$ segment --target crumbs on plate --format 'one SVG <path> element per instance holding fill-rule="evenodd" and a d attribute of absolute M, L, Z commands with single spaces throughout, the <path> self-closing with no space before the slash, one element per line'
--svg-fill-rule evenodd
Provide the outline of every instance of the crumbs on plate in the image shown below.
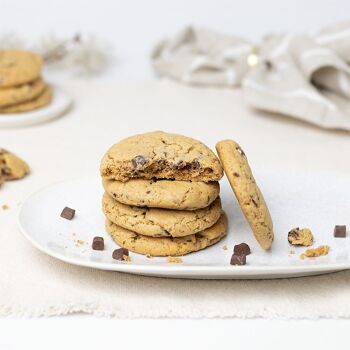
<path fill-rule="evenodd" d="M 181 263 L 183 262 L 182 258 L 178 257 L 174 257 L 168 256 L 167 258 L 167 262 L 170 263 Z"/>

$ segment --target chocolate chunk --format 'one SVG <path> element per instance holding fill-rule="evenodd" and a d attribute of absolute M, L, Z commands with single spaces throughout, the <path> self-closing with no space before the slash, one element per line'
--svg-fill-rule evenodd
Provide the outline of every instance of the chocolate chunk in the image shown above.
<path fill-rule="evenodd" d="M 230 264 L 233 265 L 245 265 L 246 263 L 246 257 L 245 255 L 233 254 L 231 258 Z"/>
<path fill-rule="evenodd" d="M 336 225 L 334 229 L 334 237 L 338 238 L 342 238 L 346 237 L 346 226 L 344 225 Z"/>
<path fill-rule="evenodd" d="M 129 251 L 125 248 L 121 248 L 114 250 L 112 256 L 113 259 L 118 260 L 125 260 L 124 256 L 129 256 Z"/>
<path fill-rule="evenodd" d="M 234 248 L 234 254 L 241 255 L 249 255 L 251 252 L 249 245 L 245 243 L 240 243 L 242 244 L 235 245 Z"/>
<path fill-rule="evenodd" d="M 141 155 L 139 155 L 135 157 L 132 160 L 132 165 L 135 169 L 136 168 L 140 166 L 144 166 L 142 165 L 146 164 L 146 159 Z"/>
<path fill-rule="evenodd" d="M 200 167 L 200 163 L 196 158 L 192 163 L 193 170 L 194 169 L 199 169 Z"/>
<path fill-rule="evenodd" d="M 92 249 L 95 250 L 104 250 L 104 238 L 102 237 L 97 236 L 93 238 Z"/>
<path fill-rule="evenodd" d="M 232 174 L 236 177 L 240 177 L 239 173 L 235 172 Z"/>
<path fill-rule="evenodd" d="M 61 213 L 61 217 L 66 219 L 68 220 L 72 220 L 74 218 L 75 214 L 75 210 L 68 207 L 65 207 Z"/>

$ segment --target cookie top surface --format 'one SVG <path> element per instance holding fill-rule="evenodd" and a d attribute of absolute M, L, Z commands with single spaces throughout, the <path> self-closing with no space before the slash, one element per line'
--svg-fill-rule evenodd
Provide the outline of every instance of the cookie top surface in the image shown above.
<path fill-rule="evenodd" d="M 0 108 L 25 102 L 33 99 L 40 95 L 43 91 L 45 87 L 45 84 L 41 78 L 39 78 L 31 82 L 14 87 L 2 88 L 0 86 Z"/>
<path fill-rule="evenodd" d="M 4 149 L 0 148 L 0 173 L 1 173 L 0 177 L 4 180 L 16 180 L 24 177 L 29 171 L 29 167 L 26 162 L 14 154 Z"/>
<path fill-rule="evenodd" d="M 102 201 L 103 211 L 108 219 L 117 225 L 143 235 L 155 237 L 181 237 L 193 234 L 204 230 L 214 225 L 218 220 L 221 215 L 222 211 L 220 198 L 217 198 L 212 204 L 205 208 L 192 211 L 180 210 L 175 210 L 130 206 L 120 203 L 105 193 Z"/>
<path fill-rule="evenodd" d="M 14 113 L 27 112 L 43 107 L 47 105 L 51 102 L 53 94 L 52 88 L 50 86 L 46 85 L 45 85 L 43 91 L 38 96 L 31 100 L 20 103 L 13 105 L 4 107 L 0 107 L 0 113 Z"/>
<path fill-rule="evenodd" d="M 204 144 L 194 139 L 185 136 L 157 131 L 129 137 L 112 146 L 103 157 L 100 168 L 102 177 L 108 179 L 112 179 L 125 182 L 132 178 L 137 178 L 150 179 L 154 178 L 163 179 L 171 179 L 187 181 L 201 181 L 206 182 L 213 181 L 217 181 L 223 176 L 223 172 L 220 162 L 214 153 Z"/>
<path fill-rule="evenodd" d="M 264 250 L 269 250 L 273 241 L 273 223 L 267 205 L 261 192 L 254 178 L 246 156 L 239 144 L 231 140 L 225 140 L 217 143 L 216 148 L 220 159 L 227 177 L 236 196 L 244 214 L 258 242 Z"/>
<path fill-rule="evenodd" d="M 208 183 L 200 182 L 162 180 L 157 181 L 140 179 L 132 179 L 126 182 L 111 180 L 103 180 L 103 186 L 108 193 L 120 202 L 129 205 L 180 210 L 193 210 L 206 207 L 212 203 L 219 195 L 220 187 L 218 182 L 212 182 Z"/>
<path fill-rule="evenodd" d="M 2 50 L 0 53 L 0 87 L 7 87 L 19 85 L 32 81 L 38 78 L 41 74 L 42 66 L 43 62 L 40 56 L 32 52 L 20 50 Z"/>
<path fill-rule="evenodd" d="M 228 226 L 226 214 L 222 214 L 219 220 L 211 227 L 199 233 L 183 237 L 173 238 L 166 237 L 158 238 L 144 236 L 116 225 L 107 219 L 106 224 L 106 230 L 117 244 L 129 250 L 143 255 L 160 256 L 180 256 L 203 249 L 216 243 L 225 236 Z"/>

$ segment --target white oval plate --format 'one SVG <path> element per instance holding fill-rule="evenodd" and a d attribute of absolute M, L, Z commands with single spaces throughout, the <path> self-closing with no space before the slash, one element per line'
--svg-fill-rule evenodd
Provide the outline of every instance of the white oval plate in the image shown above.
<path fill-rule="evenodd" d="M 72 98 L 65 92 L 57 86 L 52 85 L 53 91 L 53 97 L 52 102 L 48 105 L 38 109 L 32 111 L 19 113 L 1 114 L 0 112 L 0 127 L 5 128 L 19 127 L 32 125 L 41 123 L 46 122 L 52 120 L 61 116 L 71 107 L 72 103 Z"/>
<path fill-rule="evenodd" d="M 350 224 L 350 179 L 333 175 L 310 174 L 290 171 L 291 170 L 268 170 L 258 172 L 258 179 L 273 216 L 275 229 L 275 240 L 271 252 L 265 252 L 258 246 L 239 208 L 226 179 L 221 182 L 221 196 L 224 208 L 229 218 L 229 229 L 227 237 L 212 247 L 183 257 L 183 264 L 168 264 L 165 258 L 148 258 L 139 254 L 131 253 L 132 262 L 121 262 L 112 259 L 112 251 L 118 247 L 104 231 L 104 217 L 101 211 L 101 197 L 103 192 L 99 178 L 87 178 L 67 181 L 49 186 L 30 196 L 21 207 L 18 219 L 20 229 L 26 238 L 35 246 L 43 252 L 68 263 L 105 270 L 111 270 L 145 275 L 178 278 L 221 279 L 281 278 L 312 275 L 332 272 L 350 268 L 349 248 L 349 238 L 333 238 L 333 229 L 335 224 Z M 311 228 L 315 236 L 315 245 L 329 244 L 331 248 L 329 255 L 317 258 L 301 260 L 299 256 L 306 248 L 292 248 L 287 241 L 287 231 L 296 226 Z M 229 263 L 233 245 L 246 241 L 250 246 L 253 253 L 247 257 L 248 264 L 244 266 L 231 266 Z M 91 250 L 91 242 L 94 236 L 103 236 L 105 240 L 105 251 L 95 251 Z M 75 219 L 68 221 L 59 216 L 65 205 L 76 210 Z M 227 245 L 228 249 L 224 251 L 223 246 Z M 291 249 L 296 253 L 291 254 Z"/>

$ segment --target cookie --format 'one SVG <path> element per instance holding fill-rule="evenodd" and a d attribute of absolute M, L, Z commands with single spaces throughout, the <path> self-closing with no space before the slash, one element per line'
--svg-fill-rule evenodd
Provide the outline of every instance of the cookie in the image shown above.
<path fill-rule="evenodd" d="M 310 246 L 313 244 L 314 238 L 312 233 L 310 229 L 306 228 L 301 229 L 297 227 L 292 229 L 292 230 L 288 232 L 288 242 L 293 245 L 300 246 Z"/>
<path fill-rule="evenodd" d="M 160 180 L 156 181 L 152 180 L 132 179 L 126 182 L 110 180 L 103 180 L 103 185 L 106 191 L 118 201 L 125 204 L 137 206 L 145 206 L 155 208 L 161 208 L 179 210 L 193 210 L 206 207 L 212 203 L 219 195 L 220 187 L 218 182 L 211 182 L 209 183 L 199 182 Z"/>
<path fill-rule="evenodd" d="M 4 180 L 16 180 L 24 177 L 29 171 L 29 167 L 26 162 L 14 154 L 4 149 L 0 149 L 0 183 L 2 178 Z"/>
<path fill-rule="evenodd" d="M 106 224 L 106 231 L 110 234 L 112 238 L 118 245 L 136 253 L 153 256 L 180 256 L 203 249 L 216 243 L 224 237 L 226 233 L 228 224 L 226 215 L 222 214 L 220 218 L 215 225 L 199 233 L 184 237 L 172 238 L 167 237 L 157 238 L 144 236 L 116 225 L 107 219 Z"/>
<path fill-rule="evenodd" d="M 0 88 L 0 107 L 4 107 L 21 103 L 32 100 L 38 96 L 44 91 L 45 85 L 41 78 L 31 82 L 21 85 L 14 87 L 4 88 Z"/>
<path fill-rule="evenodd" d="M 134 178 L 153 179 L 151 178 L 164 179 L 170 179 L 186 181 L 202 181 L 204 182 L 217 181 L 223 176 L 223 171 L 219 161 L 215 154 L 206 146 L 202 143 L 191 138 L 180 135 L 170 134 L 159 131 L 137 135 L 127 138 L 112 146 L 103 157 L 100 168 L 102 177 L 106 179 L 112 179 L 124 182 Z"/>
<path fill-rule="evenodd" d="M 214 225 L 218 220 L 221 215 L 222 211 L 220 198 L 217 198 L 212 204 L 205 208 L 192 211 L 176 210 L 130 206 L 120 203 L 105 193 L 102 201 L 103 211 L 108 219 L 117 225 L 143 235 L 155 237 L 181 237 L 193 234 L 204 230 Z"/>
<path fill-rule="evenodd" d="M 271 246 L 274 238 L 272 220 L 267 206 L 263 196 L 254 178 L 245 154 L 239 145 L 235 142 L 231 140 L 225 140 L 217 143 L 216 148 L 220 159 L 227 177 L 236 196 L 244 214 L 257 240 L 263 249 L 268 250 Z"/>
<path fill-rule="evenodd" d="M 33 81 L 40 77 L 43 63 L 42 58 L 38 55 L 32 52 L 25 51 L 21 50 L 2 50 L 0 53 L 0 87 L 10 87 L 24 84 Z"/>
<path fill-rule="evenodd" d="M 14 113 L 27 112 L 43 107 L 47 105 L 51 102 L 52 98 L 52 88 L 49 86 L 45 86 L 45 87 L 42 93 L 38 96 L 32 100 L 17 104 L 6 107 L 0 107 L 0 113 Z"/>

